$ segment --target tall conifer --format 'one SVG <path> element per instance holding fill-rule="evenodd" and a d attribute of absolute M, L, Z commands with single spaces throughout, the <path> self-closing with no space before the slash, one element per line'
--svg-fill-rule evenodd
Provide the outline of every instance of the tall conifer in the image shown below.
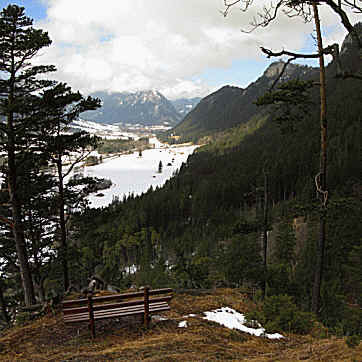
<path fill-rule="evenodd" d="M 35 140 L 37 135 L 42 129 L 42 123 L 39 110 L 39 98 L 38 93 L 45 88 L 52 86 L 53 82 L 40 79 L 36 76 L 55 70 L 54 66 L 33 66 L 30 62 L 38 53 L 41 48 L 49 46 L 51 42 L 47 33 L 41 30 L 37 30 L 32 27 L 32 20 L 24 15 L 24 8 L 14 5 L 10 5 L 0 13 L 0 67 L 2 75 L 0 82 L 0 129 L 1 137 L 0 146 L 1 150 L 6 152 L 7 158 L 6 172 L 8 181 L 8 188 L 12 217 L 11 223 L 16 247 L 24 293 L 25 304 L 30 306 L 34 301 L 34 289 L 29 266 L 24 233 L 24 218 L 21 201 L 19 197 L 19 182 L 18 173 L 26 157 L 31 151 L 36 152 L 37 143 Z"/>

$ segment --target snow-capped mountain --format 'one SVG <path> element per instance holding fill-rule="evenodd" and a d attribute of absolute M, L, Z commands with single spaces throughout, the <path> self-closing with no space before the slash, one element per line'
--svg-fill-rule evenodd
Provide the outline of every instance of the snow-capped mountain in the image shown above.
<path fill-rule="evenodd" d="M 84 119 L 104 123 L 112 124 L 116 123 L 129 124 L 140 124 L 148 126 L 153 125 L 165 125 L 174 126 L 180 121 L 182 117 L 176 110 L 170 101 L 164 97 L 161 93 L 155 90 L 139 91 L 135 93 L 123 92 L 108 93 L 106 92 L 97 92 L 90 95 L 93 97 L 99 97 L 102 101 L 102 107 L 97 110 L 85 112 L 80 116 Z"/>

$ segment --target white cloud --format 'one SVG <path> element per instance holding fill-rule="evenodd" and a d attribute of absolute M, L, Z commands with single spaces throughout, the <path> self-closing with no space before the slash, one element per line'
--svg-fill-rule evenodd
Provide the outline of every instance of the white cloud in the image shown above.
<path fill-rule="evenodd" d="M 43 51 L 38 62 L 55 64 L 58 69 L 56 76 L 59 80 L 66 81 L 75 88 L 87 93 L 98 90 L 122 91 L 155 88 L 162 91 L 169 97 L 205 95 L 214 89 L 204 80 L 200 80 L 200 74 L 211 68 L 229 68 L 233 60 L 244 59 L 259 59 L 263 57 L 259 49 L 261 45 L 277 49 L 286 48 L 296 50 L 302 48 L 305 42 L 305 36 L 313 30 L 312 24 L 304 24 L 301 20 L 280 16 L 276 22 L 267 28 L 259 29 L 251 34 L 242 34 L 240 28 L 246 28 L 257 8 L 245 13 L 235 9 L 225 19 L 218 10 L 223 10 L 223 0 L 102 0 L 47 0 L 47 19 L 35 25 L 48 31 L 54 43 L 49 49 Z M 321 9 L 324 25 L 332 25 L 338 23 L 336 16 L 329 11 Z M 344 31 L 339 31 L 338 40 L 344 35 Z M 334 34 L 327 35 L 333 39 Z"/>

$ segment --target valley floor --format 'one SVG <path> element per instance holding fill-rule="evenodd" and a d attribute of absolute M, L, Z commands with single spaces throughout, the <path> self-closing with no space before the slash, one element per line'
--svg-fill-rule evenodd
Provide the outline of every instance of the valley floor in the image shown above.
<path fill-rule="evenodd" d="M 362 345 L 354 349 L 348 348 L 343 338 L 330 337 L 321 339 L 316 336 L 321 332 L 316 329 L 312 335 L 303 336 L 286 334 L 284 339 L 274 340 L 258 337 L 232 330 L 202 318 L 203 312 L 226 306 L 241 312 L 247 312 L 254 304 L 237 290 L 219 289 L 211 292 L 197 293 L 177 293 L 171 304 L 171 311 L 164 314 L 164 318 L 154 319 L 151 328 L 146 331 L 138 320 L 124 320 L 120 323 L 115 321 L 97 322 L 97 336 L 93 341 L 86 326 L 65 326 L 60 311 L 56 311 L 26 325 L 15 327 L 5 332 L 0 338 L 0 360 L 7 361 L 107 361 L 111 360 L 126 361 L 210 361 L 217 360 L 278 361 L 362 361 Z M 187 317 L 187 327 L 179 328 L 180 323 L 190 314 L 196 315 Z"/>
<path fill-rule="evenodd" d="M 90 167 L 86 167 L 85 174 L 88 176 L 110 179 L 113 185 L 108 189 L 102 190 L 103 197 L 98 197 L 92 194 L 89 198 L 91 207 L 104 207 L 109 205 L 112 201 L 114 197 L 118 197 L 121 201 L 124 196 L 129 196 L 130 194 L 139 195 L 145 192 L 152 186 L 153 188 L 160 187 L 181 167 L 182 163 L 187 161 L 188 156 L 194 152 L 196 146 L 189 145 L 181 147 L 166 147 L 144 150 L 140 158 L 137 151 L 131 154 L 122 155 L 116 158 L 108 160 L 98 165 Z M 162 162 L 162 172 L 158 172 L 159 162 Z"/>

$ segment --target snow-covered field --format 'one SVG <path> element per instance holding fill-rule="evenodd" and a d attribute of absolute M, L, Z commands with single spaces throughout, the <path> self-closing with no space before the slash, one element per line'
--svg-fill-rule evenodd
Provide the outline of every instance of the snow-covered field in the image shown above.
<path fill-rule="evenodd" d="M 83 130 L 91 134 L 96 135 L 104 139 L 127 139 L 131 138 L 137 140 L 140 138 L 136 133 L 132 133 L 123 131 L 121 131 L 118 125 L 101 124 L 96 122 L 91 121 L 87 121 L 79 119 L 72 122 L 72 128 L 79 130 Z"/>
<path fill-rule="evenodd" d="M 109 189 L 99 191 L 105 196 L 101 197 L 93 195 L 89 197 L 91 207 L 104 207 L 111 203 L 114 197 L 118 197 L 122 199 L 124 195 L 128 195 L 132 193 L 139 195 L 147 191 L 151 187 L 162 186 L 173 174 L 189 156 L 195 150 L 196 146 L 184 146 L 186 147 L 164 148 L 157 148 L 143 151 L 142 157 L 139 157 L 138 152 L 128 155 L 123 155 L 114 159 L 107 160 L 103 163 L 95 166 L 85 168 L 85 175 L 110 179 L 113 184 Z M 162 173 L 158 173 L 158 169 L 160 160 L 163 165 Z"/>

